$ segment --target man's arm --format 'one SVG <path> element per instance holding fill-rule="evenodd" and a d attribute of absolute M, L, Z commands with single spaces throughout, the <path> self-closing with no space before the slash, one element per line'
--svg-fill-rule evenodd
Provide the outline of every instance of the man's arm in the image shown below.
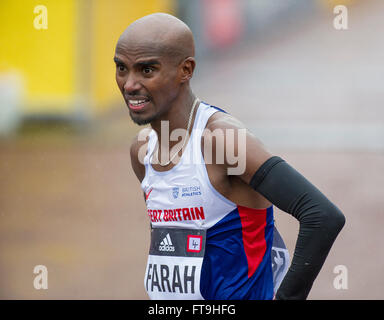
<path fill-rule="evenodd" d="M 283 211 L 289 213 L 299 221 L 300 228 L 291 265 L 276 294 L 276 299 L 306 299 L 315 280 L 322 267 L 335 239 L 345 223 L 345 218 L 341 211 L 326 198 L 321 192 L 299 173 L 279 157 L 273 157 L 264 147 L 256 137 L 248 132 L 244 141 L 234 139 L 233 145 L 224 144 L 223 148 L 233 148 L 236 154 L 239 149 L 239 143 L 246 143 L 246 160 L 245 171 L 238 176 L 273 204 Z M 239 122 L 228 115 L 220 115 L 210 125 L 210 130 L 221 128 L 223 130 L 230 128 L 236 130 L 245 129 Z M 220 147 L 214 144 L 215 148 Z M 227 167 L 231 166 L 226 162 Z"/>
<path fill-rule="evenodd" d="M 145 173 L 145 167 L 143 163 L 143 158 L 140 154 L 140 150 L 147 147 L 147 139 L 143 140 L 140 135 L 140 133 L 136 135 L 132 141 L 130 149 L 131 166 L 136 176 L 140 182 L 144 179 Z M 143 194 L 144 202 L 146 202 L 146 195 L 144 191 Z"/>
<path fill-rule="evenodd" d="M 280 209 L 293 215 L 301 224 L 291 265 L 276 294 L 276 299 L 306 299 L 315 280 L 322 267 L 335 239 L 345 223 L 345 217 L 337 207 L 332 203 L 314 186 L 298 172 L 282 159 L 276 156 L 267 160 L 256 172 L 251 181 L 250 185 Z"/>

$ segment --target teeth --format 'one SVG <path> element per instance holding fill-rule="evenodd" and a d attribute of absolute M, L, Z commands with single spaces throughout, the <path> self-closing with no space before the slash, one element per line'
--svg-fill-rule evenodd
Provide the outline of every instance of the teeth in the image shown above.
<path fill-rule="evenodd" d="M 146 100 L 129 100 L 129 103 L 132 105 L 138 105 L 142 104 L 146 102 Z"/>

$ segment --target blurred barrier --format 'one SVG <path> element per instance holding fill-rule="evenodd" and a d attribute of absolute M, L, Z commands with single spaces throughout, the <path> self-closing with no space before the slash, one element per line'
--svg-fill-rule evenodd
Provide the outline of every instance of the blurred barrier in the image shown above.
<path fill-rule="evenodd" d="M 276 32 L 281 33 L 287 31 L 288 27 L 297 27 L 306 16 L 313 17 L 317 12 L 316 0 L 287 0 L 283 1 L 277 0 L 278 1 L 262 0 L 255 1 L 249 0 L 245 0 L 245 17 L 247 24 L 248 37 L 259 38 L 267 37 L 272 33 Z"/>
<path fill-rule="evenodd" d="M 286 26 L 288 21 L 300 16 L 304 12 L 314 14 L 318 8 L 316 2 L 321 0 L 210 0 L 178 0 L 178 16 L 190 26 L 195 36 L 196 48 L 197 55 L 201 56 L 212 53 L 214 54 L 223 50 L 241 43 L 241 40 L 260 38 L 266 36 L 277 30 Z"/>
<path fill-rule="evenodd" d="M 333 8 L 338 5 L 342 5 L 346 6 L 351 5 L 357 2 L 356 0 L 317 0 L 317 1 L 319 5 L 324 7 L 328 9 L 331 8 Z"/>
<path fill-rule="evenodd" d="M 20 111 L 13 114 L 25 117 L 50 118 L 88 119 L 121 103 L 120 95 L 114 81 L 114 67 L 113 58 L 116 41 L 121 33 L 131 22 L 144 15 L 159 11 L 172 13 L 177 15 L 190 26 L 195 36 L 197 56 L 202 56 L 207 53 L 216 53 L 234 46 L 242 41 L 254 41 L 286 29 L 290 26 L 297 27 L 305 15 L 311 17 L 325 8 L 343 4 L 353 4 L 354 0 L 182 0 L 116 0 L 112 1 L 102 0 L 44 0 L 43 5 L 31 0 L 18 1 L 2 0 L 0 4 L 0 74 L 18 73 L 25 86 L 25 95 L 20 98 Z M 9 112 L 12 108 L 0 97 L 1 108 Z"/>
<path fill-rule="evenodd" d="M 113 59 L 115 46 L 119 36 L 128 25 L 139 17 L 158 11 L 173 13 L 175 0 L 116 0 L 112 1 L 102 0 L 45 0 L 40 4 L 34 0 L 15 1 L 11 0 L 1 0 L 0 7 L 0 74 L 8 74 L 10 70 L 18 72 L 25 85 L 25 95 L 22 97 L 20 115 L 30 117 L 46 118 L 67 117 L 71 119 L 88 118 L 112 107 L 121 98 L 114 81 L 114 66 Z M 10 109 L 10 104 L 0 97 L 1 110 Z"/>

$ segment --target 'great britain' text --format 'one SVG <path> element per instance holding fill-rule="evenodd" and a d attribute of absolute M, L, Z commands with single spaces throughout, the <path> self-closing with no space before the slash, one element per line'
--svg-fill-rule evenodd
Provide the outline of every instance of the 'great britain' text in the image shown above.
<path fill-rule="evenodd" d="M 203 207 L 192 207 L 190 208 L 185 208 L 167 209 L 161 210 L 163 209 L 148 209 L 148 215 L 152 223 L 153 222 L 164 222 L 175 221 L 198 220 L 204 220 L 205 218 Z"/>

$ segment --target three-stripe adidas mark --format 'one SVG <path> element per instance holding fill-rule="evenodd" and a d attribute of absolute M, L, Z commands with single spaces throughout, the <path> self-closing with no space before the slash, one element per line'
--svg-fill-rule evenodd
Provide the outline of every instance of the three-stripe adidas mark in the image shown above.
<path fill-rule="evenodd" d="M 171 252 L 175 251 L 175 247 L 173 246 L 171 238 L 169 234 L 169 232 L 163 239 L 160 243 L 159 250 L 160 251 L 171 251 Z"/>

